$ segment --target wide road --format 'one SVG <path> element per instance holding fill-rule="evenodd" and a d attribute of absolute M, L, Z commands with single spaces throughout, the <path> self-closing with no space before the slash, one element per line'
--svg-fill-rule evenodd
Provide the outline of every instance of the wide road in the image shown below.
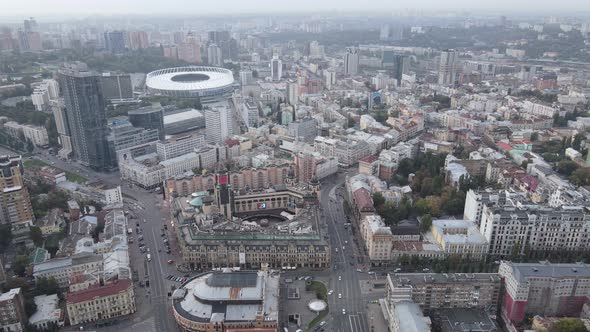
<path fill-rule="evenodd" d="M 178 331 L 171 312 L 171 301 L 168 295 L 172 285 L 178 286 L 179 284 L 165 279 L 170 274 L 181 276 L 173 264 L 168 264 L 168 260 L 180 261 L 180 257 L 171 228 L 169 211 L 167 205 L 162 196 L 128 184 L 122 183 L 118 172 L 106 173 L 96 172 L 74 161 L 63 161 L 41 149 L 35 157 L 57 167 L 86 177 L 91 181 L 102 181 L 106 186 L 121 185 L 124 198 L 125 208 L 133 219 L 128 219 L 129 227 L 133 228 L 133 243 L 129 245 L 129 253 L 132 270 L 137 271 L 140 281 L 144 282 L 149 279 L 149 287 L 139 287 L 139 282 L 135 282 L 137 312 L 127 319 L 108 327 L 100 328 L 100 331 L 115 331 L 139 329 L 143 332 Z M 149 250 L 152 260 L 148 263 L 146 253 L 139 252 L 139 244 L 136 224 L 139 223 L 139 228 L 145 245 Z M 171 255 L 167 254 L 163 238 L 167 238 L 173 243 Z M 163 225 L 168 221 L 168 230 L 164 231 L 165 236 L 161 236 Z"/>
<path fill-rule="evenodd" d="M 366 310 L 367 301 L 361 292 L 360 282 L 368 277 L 366 270 L 358 262 L 359 250 L 356 246 L 350 227 L 345 228 L 344 224 L 348 222 L 342 207 L 344 191 L 343 183 L 347 174 L 351 175 L 356 171 L 352 170 L 347 173 L 340 173 L 337 178 L 322 183 L 321 204 L 324 219 L 328 226 L 328 231 L 332 248 L 332 259 L 333 265 L 329 287 L 334 292 L 329 297 L 329 302 L 331 317 L 327 321 L 327 328 L 332 331 L 363 332 L 369 331 Z M 356 272 L 359 268 L 363 272 Z"/>

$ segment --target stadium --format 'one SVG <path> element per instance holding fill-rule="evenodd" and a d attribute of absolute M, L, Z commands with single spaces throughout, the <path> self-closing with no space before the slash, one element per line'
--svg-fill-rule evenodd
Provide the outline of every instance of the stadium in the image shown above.
<path fill-rule="evenodd" d="M 231 71 L 223 68 L 202 66 L 189 66 L 185 67 L 181 67 L 162 69 L 151 72 L 146 76 L 146 85 L 150 94 L 184 98 L 199 97 L 202 104 L 210 103 L 222 100 L 229 97 L 233 89 L 234 79 Z"/>

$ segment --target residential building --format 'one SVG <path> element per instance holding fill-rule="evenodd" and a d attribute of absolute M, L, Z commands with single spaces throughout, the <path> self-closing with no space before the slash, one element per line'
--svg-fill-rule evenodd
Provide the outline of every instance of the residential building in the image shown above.
<path fill-rule="evenodd" d="M 31 96 L 31 99 L 37 111 L 43 111 L 50 110 L 51 107 L 50 102 L 52 100 L 57 100 L 59 97 L 59 86 L 56 80 L 50 79 L 45 79 L 40 82 L 32 84 L 33 92 Z"/>
<path fill-rule="evenodd" d="M 109 125 L 110 134 L 106 137 L 109 156 L 109 160 L 115 164 L 111 166 L 115 167 L 117 163 L 117 157 L 120 151 L 127 150 L 135 147 L 157 143 L 159 139 L 159 131 L 156 129 L 146 129 L 139 127 L 135 127 L 130 123 L 125 120 L 118 122 L 114 122 Z"/>
<path fill-rule="evenodd" d="M 455 255 L 463 257 L 464 259 L 479 260 L 483 259 L 487 255 L 488 249 L 488 244 L 483 235 L 481 235 L 475 223 L 469 220 L 454 220 L 456 219 L 443 220 L 439 219 L 432 221 L 431 233 L 435 243 L 438 243 L 445 252 L 450 255 Z"/>
<path fill-rule="evenodd" d="M 515 322 L 522 322 L 527 314 L 547 316 L 555 316 L 578 317 L 590 294 L 590 265 L 581 263 L 569 264 L 554 264 L 549 262 L 531 263 L 515 263 L 507 261 L 502 261 L 499 268 L 499 274 L 504 280 L 505 290 L 502 306 L 502 317 L 508 321 Z"/>
<path fill-rule="evenodd" d="M 391 229 L 387 227 L 379 215 L 368 215 L 361 221 L 360 230 L 371 264 L 375 266 L 386 265 L 391 262 L 391 253 L 393 246 L 393 238 Z"/>
<path fill-rule="evenodd" d="M 526 250 L 539 251 L 585 251 L 589 249 L 590 223 L 586 208 L 579 206 L 564 206 L 554 207 L 519 204 L 516 206 L 483 206 L 482 219 L 479 230 L 489 243 L 489 254 L 498 257 L 507 257 L 513 254 L 525 255 Z"/>
<path fill-rule="evenodd" d="M 129 45 L 131 50 L 145 49 L 149 47 L 149 40 L 148 35 L 146 31 L 132 31 L 128 33 Z"/>
<path fill-rule="evenodd" d="M 122 204 L 123 203 L 123 199 L 121 191 L 121 186 L 116 186 L 116 187 L 109 189 L 102 190 L 105 196 L 105 199 L 106 205 L 118 204 Z"/>
<path fill-rule="evenodd" d="M 259 112 L 258 107 L 253 99 L 248 99 L 242 104 L 242 108 L 241 112 L 243 123 L 249 127 L 254 127 L 254 128 L 258 127 L 259 119 Z"/>
<path fill-rule="evenodd" d="M 195 134 L 177 135 L 169 138 L 165 140 L 160 141 L 156 143 L 156 148 L 159 159 L 162 161 L 178 157 L 195 151 L 195 149 L 199 149 L 205 146 L 205 136 L 201 134 Z"/>
<path fill-rule="evenodd" d="M 339 164 L 348 167 L 354 165 L 361 159 L 372 154 L 368 143 L 364 141 L 354 140 L 342 141 L 335 139 L 328 138 L 317 136 L 314 141 L 314 147 L 315 151 L 326 157 L 337 157 Z"/>
<path fill-rule="evenodd" d="M 450 85 L 455 84 L 457 74 L 458 52 L 454 50 L 451 49 L 447 50 L 443 50 L 440 55 L 439 73 L 438 80 L 438 84 L 445 85 Z"/>
<path fill-rule="evenodd" d="M 334 157 L 323 157 L 318 153 L 302 152 L 296 153 L 295 158 L 296 174 L 299 180 L 305 182 L 310 182 L 313 178 L 320 180 L 324 178 L 337 173 L 338 171 L 338 160 Z"/>
<path fill-rule="evenodd" d="M 304 118 L 304 119 L 293 121 L 288 124 L 288 135 L 293 137 L 297 140 L 306 142 L 310 142 L 314 140 L 318 133 L 317 128 L 317 120 L 313 118 Z"/>
<path fill-rule="evenodd" d="M 282 62 L 279 58 L 278 55 L 273 55 L 273 59 L 272 57 L 270 64 L 271 68 L 271 79 L 274 81 L 280 81 L 280 80 L 282 76 Z"/>
<path fill-rule="evenodd" d="M 134 98 L 133 89 L 131 78 L 129 74 L 114 73 L 102 73 L 100 79 L 102 90 L 102 95 L 105 100 L 114 102 L 126 100 Z"/>
<path fill-rule="evenodd" d="M 347 48 L 346 52 L 344 56 L 344 75 L 350 76 L 352 75 L 356 75 L 358 72 L 359 60 L 359 56 L 358 51 L 354 48 Z"/>
<path fill-rule="evenodd" d="M 436 309 L 455 308 L 475 308 L 482 309 L 491 314 L 495 315 L 499 301 L 502 281 L 499 274 L 493 273 L 474 273 L 470 274 L 458 273 L 395 273 L 387 275 L 387 296 L 397 301 L 410 300 L 418 304 L 425 313 L 429 313 Z"/>
<path fill-rule="evenodd" d="M 388 323 L 388 330 L 392 332 L 427 332 L 431 331 L 430 325 L 431 325 L 429 318 L 424 316 L 418 305 L 411 301 L 405 301 L 387 302 L 383 303 L 385 307 L 386 319 Z"/>
<path fill-rule="evenodd" d="M 259 331 L 264 332 L 277 331 L 279 327 L 279 274 L 271 271 L 239 271 L 226 273 L 218 272 L 212 272 L 199 275 L 185 283 L 175 290 L 172 297 L 174 318 L 182 331 L 195 332 L 212 330 L 223 331 Z M 234 291 L 240 289 L 239 293 Z"/>
<path fill-rule="evenodd" d="M 51 109 L 54 116 L 56 126 L 58 135 L 58 140 L 62 148 L 58 151 L 58 156 L 63 159 L 67 159 L 73 151 L 72 141 L 68 123 L 65 111 L 64 101 L 60 98 L 51 102 Z"/>
<path fill-rule="evenodd" d="M 89 71 L 86 65 L 80 62 L 66 65 L 60 71 L 60 85 L 63 92 L 65 104 L 65 111 L 72 142 L 73 151 L 75 158 L 94 169 L 103 170 L 108 168 L 112 165 L 110 161 L 106 142 L 107 128 L 106 111 L 100 78 L 96 73 Z"/>
<path fill-rule="evenodd" d="M 243 86 L 252 84 L 256 81 L 255 80 L 253 76 L 253 71 L 251 70 L 240 70 L 239 74 L 240 80 L 240 82 Z"/>
<path fill-rule="evenodd" d="M 66 298 L 66 306 L 70 323 L 72 325 L 76 325 L 90 323 L 98 323 L 109 320 L 113 318 L 129 315 L 136 311 L 133 283 L 129 278 L 124 280 L 118 280 L 112 283 L 97 287 L 92 286 L 87 289 L 74 292 L 67 293 Z"/>
<path fill-rule="evenodd" d="M 178 59 L 194 64 L 199 64 L 202 62 L 201 53 L 201 48 L 199 43 L 191 31 L 186 37 L 184 42 L 177 45 Z"/>
<path fill-rule="evenodd" d="M 214 107 L 205 109 L 206 139 L 208 143 L 222 143 L 229 137 L 233 135 L 233 123 L 232 112 L 230 108 L 226 106 L 214 106 Z"/>
<path fill-rule="evenodd" d="M 34 218 L 31 204 L 28 192 L 24 182 L 22 159 L 20 156 L 0 156 L 0 223 L 12 225 L 13 230 L 31 227 Z"/>
<path fill-rule="evenodd" d="M 125 41 L 125 31 L 108 31 L 104 33 L 105 47 L 107 50 L 113 54 L 122 54 L 126 52 Z"/>
<path fill-rule="evenodd" d="M 210 44 L 207 49 L 208 60 L 208 64 L 212 66 L 217 66 L 219 67 L 223 65 L 222 52 L 220 48 L 215 44 Z"/>
<path fill-rule="evenodd" d="M 36 126 L 28 124 L 19 124 L 13 121 L 8 122 L 4 123 L 4 128 L 8 134 L 16 138 L 20 138 L 21 132 L 24 137 L 36 146 L 43 147 L 47 147 L 49 143 L 48 133 L 46 128 L 41 126 Z"/>
<path fill-rule="evenodd" d="M 20 332 L 24 331 L 25 325 L 27 321 L 27 316 L 25 310 L 25 300 L 21 288 L 15 288 L 0 294 L 0 331 Z"/>

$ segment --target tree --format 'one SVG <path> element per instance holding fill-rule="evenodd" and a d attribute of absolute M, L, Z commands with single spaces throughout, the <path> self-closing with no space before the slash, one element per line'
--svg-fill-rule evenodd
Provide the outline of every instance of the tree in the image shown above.
<path fill-rule="evenodd" d="M 372 195 L 374 207 L 377 208 L 385 204 L 385 199 L 381 193 L 380 192 L 376 192 Z"/>
<path fill-rule="evenodd" d="M 580 319 L 574 318 L 563 318 L 552 324 L 551 332 L 588 332 L 584 324 Z"/>
<path fill-rule="evenodd" d="M 34 146 L 33 142 L 29 139 L 27 139 L 26 142 L 26 148 L 29 153 L 33 152 L 34 148 Z"/>
<path fill-rule="evenodd" d="M 530 139 L 533 143 L 534 142 L 538 141 L 539 135 L 537 132 L 533 132 L 530 137 Z"/>
<path fill-rule="evenodd" d="M 35 291 L 36 295 L 45 295 L 58 294 L 60 291 L 58 283 L 55 278 L 51 277 L 50 278 L 40 277 L 41 278 L 37 278 L 36 283 Z"/>
<path fill-rule="evenodd" d="M 29 259 L 27 256 L 23 255 L 19 255 L 17 256 L 16 256 L 12 264 L 12 269 L 15 274 L 19 276 L 23 276 L 29 264 Z"/>
<path fill-rule="evenodd" d="M 422 232 L 426 232 L 429 231 L 432 225 L 432 218 L 430 214 L 426 214 L 422 216 L 420 222 L 420 227 Z"/>
<path fill-rule="evenodd" d="M 29 234 L 30 238 L 37 247 L 41 247 L 43 243 L 43 237 L 42 232 L 40 228 L 36 226 L 32 226 L 29 228 L 30 232 Z"/>
<path fill-rule="evenodd" d="M 34 298 L 31 296 L 25 296 L 24 306 L 27 317 L 30 318 L 37 310 L 37 306 L 35 302 L 34 303 Z"/>
<path fill-rule="evenodd" d="M 557 172 L 565 176 L 570 176 L 573 172 L 579 168 L 579 165 L 573 161 L 569 160 L 563 160 L 558 163 L 556 168 Z"/>

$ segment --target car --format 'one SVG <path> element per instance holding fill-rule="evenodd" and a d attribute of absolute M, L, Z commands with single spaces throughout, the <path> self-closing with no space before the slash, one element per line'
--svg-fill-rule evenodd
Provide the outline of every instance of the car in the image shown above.
<path fill-rule="evenodd" d="M 340 299 L 342 298 L 342 294 L 340 292 L 338 295 L 339 300 Z"/>
<path fill-rule="evenodd" d="M 425 272 L 429 272 L 431 270 L 429 268 L 425 268 L 421 271 Z"/>
<path fill-rule="evenodd" d="M 165 233 L 161 233 L 162 238 L 163 237 L 167 235 Z"/>
<path fill-rule="evenodd" d="M 333 290 L 328 290 L 330 291 L 326 294 L 331 295 L 335 292 Z"/>
<path fill-rule="evenodd" d="M 167 254 L 170 254 L 171 252 L 168 248 L 166 251 Z"/>
<path fill-rule="evenodd" d="M 402 271 L 402 269 L 400 268 L 396 268 L 394 271 L 394 273 L 398 273 Z"/>
<path fill-rule="evenodd" d="M 340 277 L 339 275 L 338 280 L 341 281 L 342 279 L 341 275 Z"/>
<path fill-rule="evenodd" d="M 343 313 L 341 314 L 346 315 L 346 311 L 343 307 L 342 312 Z"/>
<path fill-rule="evenodd" d="M 323 322 L 320 322 L 319 326 L 323 326 L 327 323 L 325 321 L 321 321 Z"/>
<path fill-rule="evenodd" d="M 348 244 L 348 241 L 345 240 L 345 244 Z"/>
<path fill-rule="evenodd" d="M 174 262 L 174 260 L 170 259 L 166 262 L 169 264 L 173 264 Z"/>
<path fill-rule="evenodd" d="M 163 241 L 164 243 L 168 243 L 168 239 L 165 238 Z"/>
<path fill-rule="evenodd" d="M 363 271 L 360 269 L 355 270 L 360 273 L 361 272 Z"/>
<path fill-rule="evenodd" d="M 343 246 L 342 249 L 345 250 L 345 246 Z"/>

